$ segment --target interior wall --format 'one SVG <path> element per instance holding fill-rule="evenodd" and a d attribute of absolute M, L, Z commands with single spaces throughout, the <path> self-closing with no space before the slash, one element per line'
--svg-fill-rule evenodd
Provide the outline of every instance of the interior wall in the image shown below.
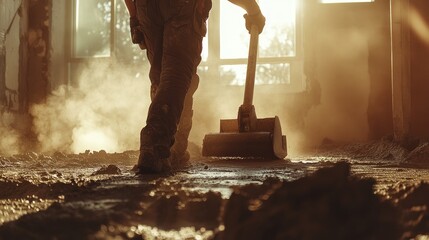
<path fill-rule="evenodd" d="M 27 69 L 27 84 L 26 93 L 28 106 L 42 102 L 46 99 L 50 91 L 49 70 L 50 56 L 50 49 L 51 21 L 50 23 L 52 5 L 51 0 L 34 0 L 29 2 L 29 8 L 28 12 L 29 16 L 28 29 L 28 46 Z"/>
<path fill-rule="evenodd" d="M 370 91 L 368 109 L 369 139 L 379 139 L 393 134 L 392 105 L 391 63 L 390 16 L 390 0 L 379 0 L 374 2 L 369 10 L 369 16 L 365 23 L 368 35 L 368 65 L 370 77 Z"/>
<path fill-rule="evenodd" d="M 27 42 L 28 6 L 29 0 L 16 0 L 12 1 L 4 0 L 0 0 L 0 137 L 0 154 L 9 153 L 17 153 L 29 146 L 30 138 L 28 134 L 30 132 L 31 122 L 26 111 L 27 88 L 26 82 L 27 77 L 26 73 L 27 61 Z"/>
<path fill-rule="evenodd" d="M 19 13 L 19 9 L 22 1 L 14 1 L 0 0 L 0 110 L 7 111 L 17 111 L 19 108 L 18 94 L 19 82 L 20 36 L 20 27 L 21 17 Z"/>
<path fill-rule="evenodd" d="M 50 22 L 51 6 L 51 0 L 36 0 L 10 1 L 2 0 L 0 3 L 0 64 L 0 93 L 1 103 L 6 110 L 27 114 L 29 105 L 44 101 L 48 95 L 49 91 L 49 72 L 51 21 Z"/>
<path fill-rule="evenodd" d="M 6 62 L 7 64 L 5 70 L 5 86 L 7 86 L 7 93 L 6 91 L 8 109 L 13 111 L 17 111 L 19 109 L 18 98 L 19 81 L 20 57 L 20 40 L 19 42 L 20 35 L 20 20 L 19 18 L 11 23 L 11 27 L 9 33 L 9 37 L 7 37 L 5 42 L 6 52 Z"/>
<path fill-rule="evenodd" d="M 270 108 L 258 107 L 258 113 L 263 116 L 279 115 L 286 135 L 299 135 L 299 141 L 295 141 L 295 146 L 304 143 L 315 146 L 327 140 L 341 142 L 362 141 L 370 139 L 378 139 L 392 134 L 392 122 L 390 32 L 390 9 L 389 0 L 378 0 L 372 3 L 328 4 L 321 4 L 316 0 L 306 0 L 304 15 L 304 34 L 305 70 L 308 88 L 306 92 L 269 97 L 275 100 Z M 23 39 L 20 34 L 14 34 L 14 39 L 25 46 L 28 40 L 28 61 L 19 63 L 22 70 L 22 64 L 28 64 L 25 90 L 29 103 L 43 101 L 51 90 L 67 81 L 67 72 L 63 69 L 55 68 L 53 63 L 66 62 L 66 13 L 68 12 L 65 0 L 59 0 L 54 3 L 50 0 L 41 0 L 27 1 L 29 14 L 28 31 Z M 410 0 L 421 24 L 411 30 L 411 76 L 412 106 L 411 135 L 420 137 L 429 138 L 429 107 L 427 103 L 427 89 L 429 89 L 429 71 L 426 64 L 429 53 L 429 16 L 429 2 L 425 0 Z M 7 24 L 11 22 L 11 17 L 17 1 L 0 0 L 0 30 L 3 35 Z M 1 64 L 0 68 L 5 74 L 0 76 L 0 90 L 5 87 L 6 63 Z M 16 86 L 17 81 L 9 83 L 11 87 Z M 18 55 L 22 56 L 26 52 L 21 49 Z M 5 42 L 0 42 L 5 50 Z M 8 74 L 17 75 L 10 70 Z M 51 12 L 52 3 L 55 11 Z M 417 21 L 413 16 L 411 20 Z M 198 140 L 202 139 L 200 134 Z"/>
<path fill-rule="evenodd" d="M 379 0 L 369 3 L 322 4 L 317 0 L 305 0 L 303 4 L 303 10 L 304 72 L 307 89 L 302 92 L 277 94 L 275 90 L 265 92 L 261 95 L 260 87 L 255 87 L 255 106 L 258 117 L 271 117 L 277 114 L 281 121 L 283 132 L 288 138 L 289 153 L 298 153 L 330 142 L 345 143 L 366 141 L 393 135 L 391 87 L 390 14 L 390 0 Z M 204 104 L 204 109 L 196 109 L 195 121 L 194 125 L 207 131 L 211 129 L 218 131 L 218 119 L 212 120 L 213 116 L 221 116 L 220 112 L 207 114 L 208 109 L 219 109 L 218 105 L 226 105 L 224 100 L 213 104 L 213 99 L 218 99 L 220 94 L 226 98 L 232 107 L 227 110 L 232 118 L 236 116 L 236 109 L 240 102 L 232 102 L 233 96 L 241 96 L 241 90 L 227 95 L 229 90 L 212 86 L 208 89 L 204 89 L 205 81 L 216 81 L 211 79 L 203 79 L 197 94 L 196 102 L 197 108 L 202 98 L 208 98 L 212 101 Z M 194 135 L 194 139 L 199 140 L 205 135 Z M 206 97 L 207 93 L 212 93 L 214 96 Z"/>
<path fill-rule="evenodd" d="M 411 26 L 410 47 L 411 51 L 410 56 L 411 88 L 411 121 L 410 132 L 411 136 L 425 139 L 429 139 L 429 88 L 429 70 L 428 66 L 429 58 L 429 1 L 425 0 L 411 0 L 410 5 L 411 11 L 409 17 Z"/>
<path fill-rule="evenodd" d="M 296 95 L 294 102 L 303 103 L 296 106 L 289 106 L 292 112 L 297 112 L 299 107 L 308 107 L 305 111 L 301 110 L 303 121 L 300 126 L 306 140 L 311 145 L 318 145 L 325 141 L 348 142 L 365 141 L 369 139 L 378 139 L 392 134 L 392 125 L 390 57 L 390 8 L 388 0 L 379 0 L 372 3 L 321 4 L 316 0 L 310 0 L 306 6 L 305 17 L 304 47 L 305 55 L 305 71 L 309 84 L 308 92 Z"/>
<path fill-rule="evenodd" d="M 70 8 L 69 10 L 70 1 L 66 0 L 56 0 L 52 2 L 51 31 L 50 35 L 51 45 L 51 51 L 50 66 L 49 70 L 50 74 L 50 82 L 51 90 L 55 90 L 62 85 L 68 85 L 68 76 L 67 65 L 69 54 L 67 49 L 69 49 L 69 44 L 70 40 L 65 39 L 71 35 L 67 33 L 71 30 L 67 21 L 72 13 Z"/>

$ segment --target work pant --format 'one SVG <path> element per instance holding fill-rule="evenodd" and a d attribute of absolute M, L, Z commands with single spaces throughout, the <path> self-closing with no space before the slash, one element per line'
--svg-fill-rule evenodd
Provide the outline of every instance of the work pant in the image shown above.
<path fill-rule="evenodd" d="M 192 127 L 193 107 L 193 95 L 197 89 L 199 84 L 199 77 L 196 73 L 192 78 L 188 91 L 185 97 L 182 112 L 177 128 L 174 138 L 174 144 L 171 150 L 175 152 L 175 157 L 179 157 L 179 158 L 184 156 L 188 146 L 188 138 Z M 155 96 L 157 89 L 158 85 L 151 85 L 151 99 Z M 174 160 L 179 160 L 178 158 Z"/>
<path fill-rule="evenodd" d="M 148 60 L 151 64 L 149 75 L 152 86 L 152 101 L 148 111 L 146 125 L 141 132 L 141 149 L 152 147 L 157 151 L 158 156 L 163 158 L 171 155 L 169 150 L 173 143 L 179 121 L 182 113 L 185 97 L 190 87 L 192 77 L 196 75 L 197 67 L 201 60 L 202 40 L 205 33 L 204 25 L 205 19 L 196 12 L 197 0 L 136 0 L 137 16 L 139 21 L 143 28 Z"/>

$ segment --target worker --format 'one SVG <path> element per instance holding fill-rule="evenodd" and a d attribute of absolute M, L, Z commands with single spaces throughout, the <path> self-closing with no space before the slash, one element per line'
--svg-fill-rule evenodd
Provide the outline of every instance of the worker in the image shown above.
<path fill-rule="evenodd" d="M 141 174 L 150 173 L 161 173 L 170 171 L 174 165 L 180 165 L 190 159 L 187 150 L 188 138 L 192 123 L 192 96 L 197 88 L 199 80 L 197 73 L 197 67 L 201 61 L 202 43 L 203 38 L 206 34 L 206 24 L 212 4 L 211 0 L 125 0 L 130 14 L 130 23 L 132 42 L 147 50 L 147 55 L 150 65 L 149 77 L 151 82 L 151 103 L 149 107 L 145 126 L 140 133 L 140 153 L 136 168 L 137 172 Z M 252 25 L 256 25 L 261 33 L 265 25 L 265 18 L 255 0 L 228 0 L 248 12 L 244 15 L 245 25 L 249 32 Z"/>

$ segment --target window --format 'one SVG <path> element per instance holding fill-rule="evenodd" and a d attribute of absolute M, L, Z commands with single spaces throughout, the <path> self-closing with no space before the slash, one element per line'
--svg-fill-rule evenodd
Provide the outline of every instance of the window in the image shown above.
<path fill-rule="evenodd" d="M 374 0 L 320 0 L 321 3 L 351 3 L 368 2 L 374 2 Z"/>
<path fill-rule="evenodd" d="M 75 0 L 75 7 L 74 32 L 75 39 L 73 47 L 73 55 L 76 57 L 107 57 L 111 55 L 111 45 L 110 47 L 111 29 L 110 25 L 111 19 L 111 0 Z"/>
<path fill-rule="evenodd" d="M 71 23 L 71 42 L 70 44 L 68 81 L 70 85 L 78 85 L 81 74 L 89 62 L 94 61 L 100 62 L 101 61 L 109 62 L 112 60 L 116 60 L 136 65 L 136 76 L 142 76 L 142 72 L 145 71 L 147 65 L 142 67 L 142 59 L 146 58 L 145 52 L 140 50 L 138 46 L 131 45 L 129 26 L 129 14 L 127 9 L 123 0 L 71 0 L 72 16 Z"/>
<path fill-rule="evenodd" d="M 128 11 L 123 0 L 73 0 L 73 31 L 72 58 L 77 59 L 88 58 L 113 57 L 121 59 L 132 60 L 143 56 L 142 51 L 137 48 L 130 47 L 129 18 Z"/>
<path fill-rule="evenodd" d="M 304 89 L 301 31 L 300 0 L 258 0 L 267 21 L 266 26 L 259 39 L 259 54 L 256 78 L 256 85 L 280 85 L 284 91 L 298 91 Z M 73 26 L 72 61 L 79 62 L 94 58 L 117 58 L 131 61 L 137 60 L 140 65 L 145 54 L 137 47 L 130 47 L 130 42 L 128 22 L 128 12 L 122 0 L 73 0 Z M 204 41 L 202 60 L 199 71 L 202 75 L 209 74 L 221 80 L 221 84 L 233 86 L 244 86 L 248 51 L 248 46 L 250 37 L 244 26 L 244 10 L 225 0 L 213 0 L 213 6 L 208 24 L 208 33 Z"/>
<path fill-rule="evenodd" d="M 264 85 L 281 84 L 284 91 L 294 91 L 303 90 L 302 63 L 302 49 L 299 4 L 299 0 L 259 0 L 260 6 L 267 20 L 264 31 L 259 38 L 259 46 L 257 71 L 255 80 L 257 85 Z M 212 74 L 216 74 L 216 69 L 219 73 L 219 78 L 223 84 L 227 85 L 238 86 L 244 85 L 245 80 L 248 49 L 250 36 L 244 26 L 244 20 L 243 15 L 245 11 L 227 1 L 213 1 L 213 8 L 210 16 L 208 31 L 208 41 L 205 41 L 202 66 L 201 71 L 207 70 L 206 66 L 213 68 Z"/>

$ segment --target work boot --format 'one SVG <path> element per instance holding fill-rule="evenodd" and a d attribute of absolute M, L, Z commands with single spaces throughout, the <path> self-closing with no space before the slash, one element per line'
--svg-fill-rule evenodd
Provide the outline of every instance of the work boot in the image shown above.
<path fill-rule="evenodd" d="M 185 114 L 182 114 L 178 127 L 178 129 L 175 135 L 175 140 L 170 152 L 171 152 L 170 161 L 174 169 L 177 169 L 185 167 L 188 165 L 190 158 L 190 154 L 187 149 L 188 145 L 188 139 L 189 135 L 192 125 L 192 110 L 187 112 L 184 111 Z"/>
<path fill-rule="evenodd" d="M 183 152 L 178 152 L 172 149 L 171 154 L 169 159 L 171 164 L 172 169 L 176 169 L 175 170 L 189 166 L 190 160 L 190 154 L 187 150 Z"/>
<path fill-rule="evenodd" d="M 140 139 L 140 152 L 138 162 L 136 168 L 137 173 L 142 174 L 146 173 L 153 174 L 167 172 L 171 171 L 170 156 L 169 144 L 160 145 L 162 137 L 155 131 L 155 129 L 149 126 L 147 126 L 142 129 Z"/>
<path fill-rule="evenodd" d="M 140 152 L 139 159 L 135 170 L 136 170 L 137 174 L 152 174 L 167 173 L 171 171 L 172 167 L 169 158 L 160 158 L 156 152 L 153 148 L 147 148 L 145 149 L 141 149 Z"/>
<path fill-rule="evenodd" d="M 192 119 L 193 111 L 191 110 L 185 111 L 188 109 L 184 108 L 175 136 L 175 140 L 170 152 L 171 152 L 170 161 L 174 169 L 185 167 L 188 165 L 190 158 L 190 154 L 188 150 L 187 152 L 189 134 L 192 126 Z"/>

